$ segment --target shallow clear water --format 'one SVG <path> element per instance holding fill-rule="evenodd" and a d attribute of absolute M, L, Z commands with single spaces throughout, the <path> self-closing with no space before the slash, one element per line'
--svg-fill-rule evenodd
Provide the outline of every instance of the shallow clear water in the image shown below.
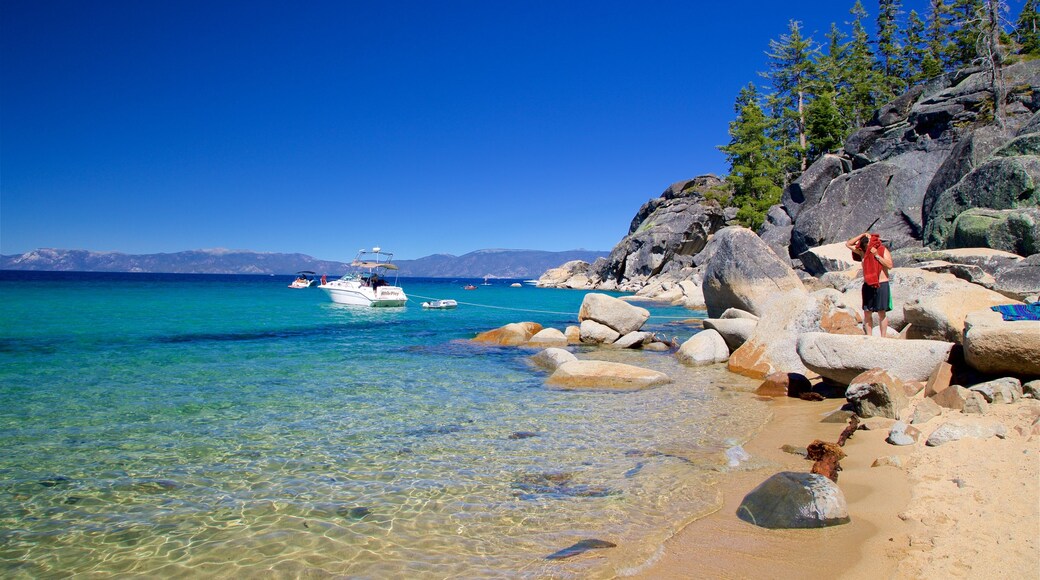
<path fill-rule="evenodd" d="M 561 329 L 574 322 L 584 292 L 509 287 L 503 282 L 464 292 L 465 281 L 401 280 L 413 301 L 404 309 L 372 309 L 332 305 L 320 290 L 287 290 L 288 277 L 0 273 L 0 574 L 6 577 L 57 577 L 71 574 L 235 577 L 247 575 L 386 577 L 605 577 L 641 565 L 681 524 L 716 508 L 719 498 L 713 481 L 725 467 L 724 448 L 747 438 L 766 419 L 765 405 L 733 392 L 749 385 L 718 368 L 694 370 L 678 365 L 671 354 L 582 350 L 578 356 L 618 360 L 662 370 L 676 380 L 672 385 L 634 393 L 564 392 L 544 388 L 545 374 L 527 363 L 528 350 L 476 346 L 466 341 L 478 332 L 526 319 Z M 693 329 L 668 323 L 695 313 L 675 308 L 652 308 L 651 329 L 684 339 Z M 619 546 L 558 562 L 545 556 L 586 538 L 604 539 Z M 459 299 L 456 311 L 423 311 L 420 297 Z"/>

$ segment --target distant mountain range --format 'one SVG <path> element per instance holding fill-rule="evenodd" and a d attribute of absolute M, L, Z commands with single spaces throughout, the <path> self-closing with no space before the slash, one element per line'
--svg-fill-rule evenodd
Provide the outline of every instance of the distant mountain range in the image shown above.
<path fill-rule="evenodd" d="M 23 254 L 0 256 L 0 269 L 12 270 L 176 273 L 247 274 L 292 274 L 301 270 L 310 270 L 319 274 L 340 275 L 348 270 L 348 263 L 315 259 L 305 254 L 267 253 L 222 249 L 139 255 L 81 250 L 37 249 Z M 576 250 L 556 252 L 529 250 L 484 249 L 461 255 L 436 254 L 414 260 L 395 260 L 402 276 L 419 277 L 476 278 L 487 276 L 498 278 L 536 278 L 549 269 L 572 260 L 592 261 L 609 253 L 605 251 Z"/>

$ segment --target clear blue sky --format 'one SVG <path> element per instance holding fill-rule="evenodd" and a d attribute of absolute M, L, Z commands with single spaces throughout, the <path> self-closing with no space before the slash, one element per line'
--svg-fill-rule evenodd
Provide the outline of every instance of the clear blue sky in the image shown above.
<path fill-rule="evenodd" d="M 297 2 L 3 0 L 0 11 L 0 252 L 12 255 L 40 247 L 147 253 L 218 247 L 273 252 L 301 252 L 323 259 L 348 260 L 358 248 L 379 244 L 403 258 L 495 248 L 607 250 L 620 241 L 639 206 L 674 181 L 729 169 L 716 146 L 728 142 L 727 127 L 738 90 L 765 69 L 768 41 L 786 32 L 789 19 L 802 20 L 804 31 L 822 42 L 831 22 L 847 22 L 852 0 L 781 2 L 428 0 Z M 923 13 L 927 1 L 904 2 Z M 877 2 L 864 1 L 873 21 Z"/>

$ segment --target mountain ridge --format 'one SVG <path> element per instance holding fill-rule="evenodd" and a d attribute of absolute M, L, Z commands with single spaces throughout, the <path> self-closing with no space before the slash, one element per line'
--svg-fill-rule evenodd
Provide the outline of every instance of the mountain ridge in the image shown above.
<path fill-rule="evenodd" d="M 120 252 L 39 248 L 22 254 L 0 255 L 0 269 L 13 270 L 218 274 L 291 274 L 304 269 L 332 276 L 343 274 L 349 269 L 349 263 L 319 259 L 300 253 L 259 252 L 220 248 L 149 254 L 128 254 Z M 395 260 L 403 276 L 426 277 L 460 277 L 533 278 L 562 263 L 574 260 L 592 261 L 610 252 L 604 251 L 578 250 L 556 251 L 500 249 L 481 249 L 459 256 L 448 254 L 434 254 L 413 260 Z"/>

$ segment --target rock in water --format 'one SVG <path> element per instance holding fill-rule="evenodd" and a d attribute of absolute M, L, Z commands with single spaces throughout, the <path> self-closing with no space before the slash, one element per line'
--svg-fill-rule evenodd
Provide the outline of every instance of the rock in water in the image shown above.
<path fill-rule="evenodd" d="M 793 472 L 781 472 L 772 476 L 746 495 L 737 511 L 738 518 L 758 526 L 773 529 L 804 528 L 817 528 L 844 524 L 850 521 L 844 496 L 840 488 L 833 482 L 822 475 Z"/>
<path fill-rule="evenodd" d="M 569 558 L 583 553 L 590 550 L 616 547 L 616 544 L 611 542 L 597 539 L 585 539 L 570 546 L 547 556 L 546 559 L 553 560 L 557 560 Z"/>

